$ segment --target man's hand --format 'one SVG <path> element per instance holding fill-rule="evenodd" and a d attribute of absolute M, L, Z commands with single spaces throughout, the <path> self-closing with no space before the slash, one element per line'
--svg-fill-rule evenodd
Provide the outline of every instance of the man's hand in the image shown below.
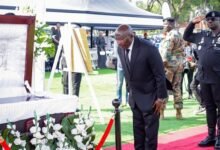
<path fill-rule="evenodd" d="M 155 112 L 153 113 L 156 113 L 158 116 L 160 113 L 160 111 L 161 109 L 165 103 L 165 101 L 163 99 L 159 98 L 155 101 L 155 102 L 153 106 L 155 108 Z"/>
<path fill-rule="evenodd" d="M 193 24 L 196 24 L 202 21 L 205 17 L 203 16 L 199 16 L 195 17 L 192 21 Z"/>
<path fill-rule="evenodd" d="M 163 62 L 164 68 L 167 68 L 168 66 L 168 62 L 166 61 Z"/>

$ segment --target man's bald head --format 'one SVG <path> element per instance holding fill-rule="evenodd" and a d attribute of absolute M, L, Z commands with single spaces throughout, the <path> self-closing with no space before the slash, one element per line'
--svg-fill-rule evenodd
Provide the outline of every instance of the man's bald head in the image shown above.
<path fill-rule="evenodd" d="M 115 38 L 119 46 L 120 47 L 124 49 L 128 48 L 131 44 L 133 40 L 134 34 L 132 28 L 128 25 L 125 24 L 121 25 L 116 29 L 115 34 Z"/>
<path fill-rule="evenodd" d="M 115 34 L 115 38 L 118 39 L 124 39 L 125 37 L 132 36 L 133 37 L 134 36 L 133 31 L 131 27 L 132 26 L 130 26 L 126 24 L 123 24 L 121 25 L 116 29 Z"/>

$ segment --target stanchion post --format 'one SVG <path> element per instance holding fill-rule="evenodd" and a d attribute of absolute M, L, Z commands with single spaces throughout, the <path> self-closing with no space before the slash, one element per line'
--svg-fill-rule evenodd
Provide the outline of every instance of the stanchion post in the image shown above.
<path fill-rule="evenodd" d="M 120 150 L 122 149 L 121 146 L 121 132 L 120 117 L 120 111 L 119 107 L 120 105 L 120 101 L 118 99 L 114 99 L 112 102 L 112 104 L 115 108 L 115 136 L 116 150 Z"/>

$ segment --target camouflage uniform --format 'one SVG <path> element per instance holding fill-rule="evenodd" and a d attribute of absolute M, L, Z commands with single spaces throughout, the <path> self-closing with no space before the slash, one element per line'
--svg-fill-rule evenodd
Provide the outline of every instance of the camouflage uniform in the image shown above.
<path fill-rule="evenodd" d="M 161 56 L 163 60 L 166 74 L 167 79 L 171 82 L 173 88 L 174 104 L 174 108 L 178 110 L 179 109 L 180 111 L 183 107 L 182 97 L 181 90 L 181 81 L 183 69 L 183 62 L 184 54 L 183 45 L 183 40 L 180 33 L 174 29 L 173 29 L 169 32 L 168 32 L 164 39 L 162 41 L 159 48 Z"/>

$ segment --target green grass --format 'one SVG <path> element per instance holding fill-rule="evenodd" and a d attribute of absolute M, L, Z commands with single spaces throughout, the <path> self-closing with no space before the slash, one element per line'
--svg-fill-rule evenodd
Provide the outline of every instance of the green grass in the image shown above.
<path fill-rule="evenodd" d="M 107 124 L 113 113 L 114 108 L 112 105 L 112 101 L 116 96 L 116 71 L 108 69 L 100 69 L 95 72 L 89 76 L 91 80 L 95 92 L 106 124 L 100 124 L 98 115 L 90 92 L 84 76 L 82 79 L 80 94 L 80 103 L 83 107 L 84 111 L 88 110 L 91 105 L 92 107 L 92 116 L 96 122 L 95 126 L 96 132 L 96 144 L 99 141 L 107 125 Z M 198 105 L 194 99 L 190 100 L 186 99 L 187 95 L 185 91 L 184 98 L 183 120 L 175 120 L 175 111 L 173 108 L 173 102 L 171 96 L 167 106 L 165 113 L 165 120 L 161 120 L 159 134 L 164 134 L 178 130 L 205 124 L 205 115 L 194 115 L 194 111 L 197 109 Z M 132 141 L 133 139 L 132 118 L 132 114 L 130 108 L 126 107 L 122 108 L 121 117 L 121 122 L 122 142 L 125 143 L 128 141 Z M 61 74 L 57 72 L 53 80 L 51 91 L 57 93 L 62 93 Z M 108 138 L 107 139 L 104 146 L 113 146 L 115 143 L 115 139 L 114 135 L 115 131 L 113 127 Z M 48 79 L 50 73 L 46 73 L 46 84 Z"/>

